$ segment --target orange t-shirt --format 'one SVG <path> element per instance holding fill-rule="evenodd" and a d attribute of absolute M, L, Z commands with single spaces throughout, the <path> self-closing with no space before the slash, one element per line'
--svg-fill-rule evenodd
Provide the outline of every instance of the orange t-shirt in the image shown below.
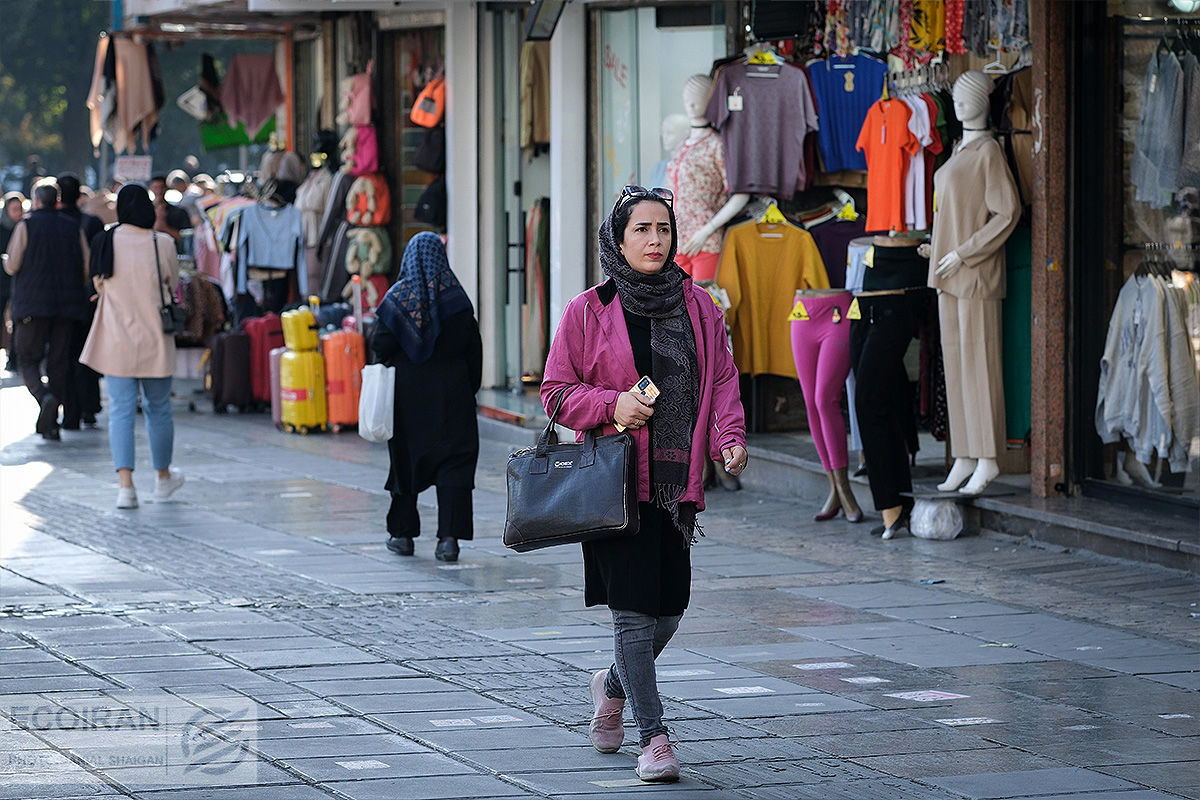
<path fill-rule="evenodd" d="M 856 144 L 856 149 L 864 153 L 868 167 L 868 205 L 866 231 L 907 231 L 903 201 L 907 169 L 912 156 L 921 149 L 921 145 L 908 126 L 911 110 L 901 99 L 878 100 L 869 110 Z"/>

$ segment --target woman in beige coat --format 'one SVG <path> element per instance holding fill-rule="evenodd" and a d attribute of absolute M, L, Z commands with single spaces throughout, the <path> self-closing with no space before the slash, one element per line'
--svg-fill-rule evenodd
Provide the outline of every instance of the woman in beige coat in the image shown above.
<path fill-rule="evenodd" d="M 109 438 L 115 467 L 120 480 L 117 508 L 137 508 L 138 502 L 133 482 L 134 455 L 134 426 L 140 389 L 143 398 L 152 464 L 157 473 L 155 499 L 167 500 L 185 481 L 181 473 L 170 468 L 174 437 L 173 414 L 170 398 L 176 356 L 173 336 L 163 332 L 160 309 L 175 289 L 178 277 L 175 246 L 170 237 L 152 232 L 156 212 L 145 188 L 130 183 L 121 189 L 117 198 L 118 225 L 96 236 L 92 243 L 91 272 L 98 295 L 97 311 L 79 361 L 104 375 L 109 396 Z"/>

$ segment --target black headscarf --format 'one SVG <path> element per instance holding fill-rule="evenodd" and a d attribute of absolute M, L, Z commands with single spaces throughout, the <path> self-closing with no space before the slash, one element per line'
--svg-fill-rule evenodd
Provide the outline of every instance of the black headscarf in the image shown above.
<path fill-rule="evenodd" d="M 617 207 L 601 225 L 598 236 L 601 268 L 615 284 L 624 310 L 649 318 L 653 379 L 660 392 L 650 424 L 652 448 L 651 459 L 651 502 L 669 512 L 687 547 L 696 541 L 695 506 L 689 503 L 681 507 L 680 500 L 687 486 L 693 435 L 698 416 L 699 380 L 695 339 L 684 295 L 686 274 L 674 261 L 677 245 L 676 222 L 672 207 L 664 203 L 668 210 L 672 229 L 672 243 L 663 268 L 657 274 L 643 274 L 634 270 L 621 253 L 613 228 Z M 625 203 L 641 202 L 636 197 Z"/>
<path fill-rule="evenodd" d="M 117 196 L 116 205 L 118 224 L 110 227 L 95 236 L 90 244 L 90 272 L 91 276 L 111 277 L 113 273 L 113 236 L 119 225 L 129 225 L 139 228 L 152 229 L 156 220 L 156 213 L 152 202 L 146 189 L 138 184 L 126 184 L 120 190 Z"/>
<path fill-rule="evenodd" d="M 426 231 L 416 235 L 407 244 L 402 259 L 400 274 L 377 308 L 378 319 L 399 341 L 405 353 L 414 364 L 422 364 L 431 357 L 444 320 L 452 315 L 473 308 L 469 298 L 450 267 L 444 244 L 436 234 Z"/>

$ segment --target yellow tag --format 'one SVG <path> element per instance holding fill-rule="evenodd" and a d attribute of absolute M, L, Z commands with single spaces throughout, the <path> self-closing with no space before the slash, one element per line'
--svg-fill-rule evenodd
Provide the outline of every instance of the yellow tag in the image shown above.
<path fill-rule="evenodd" d="M 854 207 L 848 203 L 840 210 L 837 216 L 841 219 L 851 221 L 856 221 L 859 216 Z"/>
<path fill-rule="evenodd" d="M 771 202 L 760 221 L 765 224 L 780 224 L 786 222 L 785 217 L 774 202 Z"/>
<path fill-rule="evenodd" d="M 854 298 L 847 312 L 847 318 L 853 320 L 861 320 L 861 314 L 857 298 Z"/>
<path fill-rule="evenodd" d="M 811 319 L 810 317 L 802 301 L 803 300 L 797 300 L 791 312 L 788 317 L 788 321 L 793 321 L 798 320 L 802 321 Z"/>
<path fill-rule="evenodd" d="M 938 209 L 938 201 L 936 188 L 932 194 L 932 210 L 936 213 Z"/>
<path fill-rule="evenodd" d="M 873 268 L 873 262 L 875 251 L 874 245 L 868 248 L 868 249 L 864 257 L 864 265 L 870 268 Z"/>

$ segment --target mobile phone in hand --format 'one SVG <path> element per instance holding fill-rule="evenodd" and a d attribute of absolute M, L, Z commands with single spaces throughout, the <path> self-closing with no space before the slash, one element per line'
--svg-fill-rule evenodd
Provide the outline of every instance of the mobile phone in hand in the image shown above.
<path fill-rule="evenodd" d="M 648 376 L 642 376 L 629 391 L 643 396 L 652 401 L 657 399 L 660 393 L 657 387 Z M 615 426 L 619 433 L 626 429 L 624 425 L 616 424 Z"/>

